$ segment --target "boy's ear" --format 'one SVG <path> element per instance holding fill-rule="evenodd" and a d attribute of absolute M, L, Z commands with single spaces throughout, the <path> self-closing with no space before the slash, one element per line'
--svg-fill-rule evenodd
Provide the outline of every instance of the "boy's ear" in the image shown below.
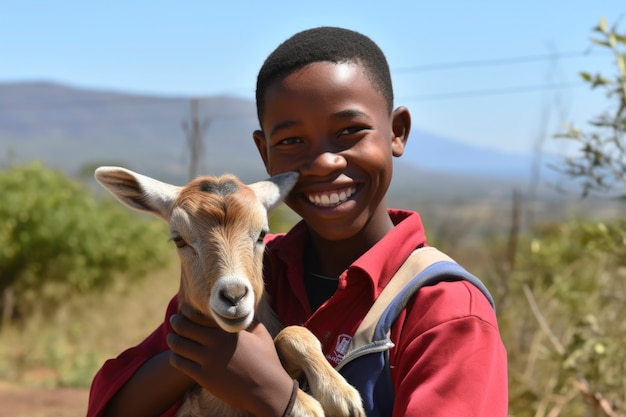
<path fill-rule="evenodd" d="M 392 143 L 392 152 L 393 156 L 398 157 L 402 155 L 409 135 L 411 124 L 411 118 L 409 110 L 405 107 L 401 106 L 394 110 L 391 115 L 392 121 L 392 130 L 393 134 Z"/>
<path fill-rule="evenodd" d="M 259 130 L 255 130 L 253 133 L 253 138 L 258 151 L 262 159 L 267 172 L 268 166 L 268 158 L 267 143 L 263 131 Z"/>

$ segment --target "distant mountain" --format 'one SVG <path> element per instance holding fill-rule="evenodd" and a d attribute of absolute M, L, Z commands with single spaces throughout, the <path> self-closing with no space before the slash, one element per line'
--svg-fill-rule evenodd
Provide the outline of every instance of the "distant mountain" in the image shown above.
<path fill-rule="evenodd" d="M 54 83 L 36 82 L 30 83 L 0 83 L 0 162 L 9 158 L 19 161 L 37 159 L 75 176 L 82 167 L 103 164 L 122 165 L 163 180 L 179 184 L 186 182 L 189 159 L 183 122 L 190 120 L 190 98 L 140 95 L 117 92 L 80 89 Z M 395 173 L 391 196 L 406 200 L 451 196 L 473 198 L 503 194 L 508 196 L 513 187 L 525 186 L 531 168 L 532 158 L 522 155 L 509 155 L 489 149 L 478 148 L 414 128 L 404 156 L 395 160 Z M 201 173 L 214 174 L 232 172 L 247 180 L 258 179 L 266 175 L 251 138 L 252 131 L 258 127 L 255 105 L 251 101 L 229 97 L 202 97 L 199 106 L 199 121 L 205 125 L 205 147 Z"/>
<path fill-rule="evenodd" d="M 424 169 L 440 171 L 453 174 L 469 174 L 485 176 L 496 176 L 516 180 L 529 177 L 533 164 L 533 157 L 529 154 L 508 153 L 483 147 L 476 147 L 429 132 L 417 129 L 411 136 L 404 157 L 412 163 Z"/>
<path fill-rule="evenodd" d="M 20 161 L 39 159 L 70 174 L 76 173 L 85 163 L 115 163 L 144 171 L 148 174 L 178 182 L 186 180 L 189 159 L 183 122 L 190 121 L 190 99 L 185 97 L 175 98 L 78 89 L 52 83 L 17 83 L 13 84 L 0 84 L 0 152 L 12 152 Z M 200 122 L 205 125 L 205 146 L 203 162 L 203 173 L 221 173 L 231 170 L 245 177 L 257 177 L 264 172 L 250 134 L 257 127 L 255 108 L 249 101 L 227 97 L 210 97 L 201 99 L 199 110 Z"/>

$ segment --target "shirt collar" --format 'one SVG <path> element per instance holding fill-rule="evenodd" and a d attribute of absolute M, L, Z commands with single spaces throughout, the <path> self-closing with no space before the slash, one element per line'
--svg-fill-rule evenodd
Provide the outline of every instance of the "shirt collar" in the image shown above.
<path fill-rule="evenodd" d="M 370 279 L 376 296 L 388 282 L 414 249 L 426 245 L 426 238 L 424 228 L 418 212 L 396 209 L 389 209 L 389 215 L 395 227 L 390 231 L 378 242 L 351 265 L 348 270 L 347 279 L 355 272 L 359 270 Z M 308 236 L 308 231 L 305 223 L 301 221 L 292 228 L 283 238 L 276 241 L 271 249 L 285 264 L 298 269 L 300 275 L 302 274 L 304 249 Z"/>
<path fill-rule="evenodd" d="M 426 245 L 426 238 L 421 218 L 417 212 L 394 209 L 389 209 L 391 219 L 395 226 L 378 242 L 351 265 L 350 269 L 357 268 L 364 272 L 370 279 L 375 289 L 375 298 L 377 296 L 408 257 L 416 248 Z"/>

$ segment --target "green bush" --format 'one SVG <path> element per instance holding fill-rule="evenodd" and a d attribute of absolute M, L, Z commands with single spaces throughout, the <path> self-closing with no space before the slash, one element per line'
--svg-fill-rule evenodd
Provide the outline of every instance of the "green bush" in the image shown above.
<path fill-rule="evenodd" d="M 36 309 L 44 310 L 52 308 L 74 293 L 98 290 L 112 284 L 117 272 L 128 272 L 127 276 L 139 278 L 150 268 L 163 264 L 166 258 L 164 254 L 165 245 L 154 244 L 160 240 L 164 242 L 166 234 L 160 222 L 138 216 L 109 198 L 99 201 L 83 185 L 37 163 L 14 167 L 0 173 L 0 290 L 3 320 L 18 319 Z"/>
<path fill-rule="evenodd" d="M 509 351 L 511 383 L 511 412 L 517 416 L 591 416 L 622 415 L 626 398 L 626 381 L 623 377 L 626 373 L 626 325 L 623 315 L 626 298 L 626 219 L 609 222 L 571 221 L 559 224 L 549 224 L 538 227 L 520 246 L 511 282 L 511 294 L 506 311 L 500 311 L 501 326 Z"/>

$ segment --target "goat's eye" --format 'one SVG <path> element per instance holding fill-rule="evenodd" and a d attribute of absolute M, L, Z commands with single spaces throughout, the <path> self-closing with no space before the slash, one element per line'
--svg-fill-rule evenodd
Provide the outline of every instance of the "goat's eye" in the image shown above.
<path fill-rule="evenodd" d="M 170 237 L 170 240 L 173 241 L 177 248 L 181 248 L 187 245 L 187 244 L 183 238 L 179 235 L 178 235 Z"/>
<path fill-rule="evenodd" d="M 266 230 L 262 230 L 259 234 L 258 238 L 257 239 L 257 243 L 261 243 L 261 245 L 264 241 L 265 236 L 267 235 L 267 231 Z"/>

